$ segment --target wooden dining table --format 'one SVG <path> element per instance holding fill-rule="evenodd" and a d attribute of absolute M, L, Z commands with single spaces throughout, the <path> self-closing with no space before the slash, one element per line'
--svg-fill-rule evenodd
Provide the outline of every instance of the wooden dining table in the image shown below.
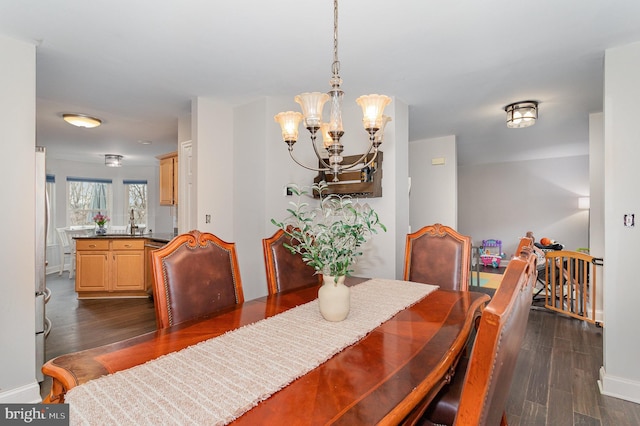
<path fill-rule="evenodd" d="M 429 402 L 449 379 L 473 329 L 474 318 L 490 298 L 485 294 L 466 291 L 448 291 L 438 289 L 413 305 L 401 311 L 358 341 L 275 393 L 235 420 L 232 424 L 274 424 L 284 422 L 298 424 L 399 424 L 419 406 Z M 68 390 L 91 380 L 136 366 L 275 315 L 317 298 L 318 286 L 310 286 L 252 300 L 209 316 L 118 342 L 54 358 L 43 365 L 42 372 L 52 377 L 52 388 L 44 403 L 62 403 Z M 351 286 L 367 279 L 351 277 L 347 282 Z"/>

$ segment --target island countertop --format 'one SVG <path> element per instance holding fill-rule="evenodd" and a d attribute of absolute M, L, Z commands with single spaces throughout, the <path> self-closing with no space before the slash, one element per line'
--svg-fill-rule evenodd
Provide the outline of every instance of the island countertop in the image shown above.
<path fill-rule="evenodd" d="M 99 235 L 91 233 L 92 234 L 72 236 L 75 240 L 92 239 L 144 239 L 156 242 L 167 243 L 173 239 L 174 237 L 173 233 L 148 233 L 135 235 L 125 234 L 113 234 Z"/>

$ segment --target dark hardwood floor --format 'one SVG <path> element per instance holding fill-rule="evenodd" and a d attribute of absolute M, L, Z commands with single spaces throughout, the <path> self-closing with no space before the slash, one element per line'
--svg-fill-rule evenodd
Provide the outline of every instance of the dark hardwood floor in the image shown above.
<path fill-rule="evenodd" d="M 510 426 L 529 425 L 547 425 L 551 426 L 578 425 L 625 426 L 640 425 L 640 405 L 601 395 L 597 387 L 598 371 L 602 363 L 602 329 L 534 306 L 531 310 L 525 339 L 519 357 L 507 407 L 507 415 Z M 147 299 L 77 300 L 72 281 L 65 272 L 61 278 L 57 274 L 47 275 L 47 284 L 52 291 L 52 297 L 47 306 L 47 315 L 52 321 L 52 330 L 47 340 L 46 358 L 50 359 L 62 354 L 81 350 L 117 341 L 155 330 L 155 318 L 153 302 Z M 50 379 L 42 383 L 42 396 L 47 395 L 51 385 Z"/>
<path fill-rule="evenodd" d="M 74 352 L 95 347 L 133 337 L 156 329 L 155 316 L 153 301 L 148 298 L 106 299 L 78 300 L 74 288 L 74 280 L 69 278 L 68 272 L 64 272 L 60 277 L 57 273 L 47 275 L 47 286 L 52 292 L 52 296 L 46 306 L 46 315 L 52 322 L 51 332 L 46 340 L 45 359 L 49 360 L 63 354 Z M 41 393 L 43 397 L 49 392 L 51 385 L 50 379 L 45 377 L 45 381 L 41 385 Z"/>

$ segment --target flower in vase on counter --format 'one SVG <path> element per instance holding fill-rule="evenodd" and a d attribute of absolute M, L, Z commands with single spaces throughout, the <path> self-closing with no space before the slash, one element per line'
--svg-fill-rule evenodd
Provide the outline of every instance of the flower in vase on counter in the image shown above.
<path fill-rule="evenodd" d="M 282 222 L 271 220 L 273 224 L 283 230 L 291 238 L 291 244 L 283 244 L 293 254 L 300 254 L 305 263 L 314 268 L 317 273 L 335 277 L 348 276 L 352 271 L 351 267 L 356 261 L 357 257 L 363 254 L 360 248 L 372 234 L 376 234 L 379 229 L 386 232 L 386 227 L 379 221 L 378 214 L 367 204 L 362 205 L 348 195 L 326 194 L 329 185 L 324 181 L 311 186 L 311 195 L 308 190 L 294 185 L 290 186 L 292 193 L 298 197 L 298 201 L 289 203 L 294 207 L 287 210 L 291 215 Z M 311 197 L 314 191 L 320 196 L 319 205 L 313 207 L 302 198 L 306 196 Z"/>
<path fill-rule="evenodd" d="M 98 213 L 93 217 L 93 221 L 100 227 L 104 227 L 107 222 L 111 219 L 107 216 L 100 213 Z"/>

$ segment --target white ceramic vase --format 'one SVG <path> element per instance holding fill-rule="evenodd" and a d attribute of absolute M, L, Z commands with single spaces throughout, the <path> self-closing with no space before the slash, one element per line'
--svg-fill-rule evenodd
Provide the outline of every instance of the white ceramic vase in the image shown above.
<path fill-rule="evenodd" d="M 318 292 L 318 301 L 320 313 L 326 320 L 335 322 L 344 320 L 348 316 L 350 308 L 350 288 L 344 285 L 345 276 L 339 276 L 336 283 L 334 276 L 323 275 L 323 283 Z"/>

